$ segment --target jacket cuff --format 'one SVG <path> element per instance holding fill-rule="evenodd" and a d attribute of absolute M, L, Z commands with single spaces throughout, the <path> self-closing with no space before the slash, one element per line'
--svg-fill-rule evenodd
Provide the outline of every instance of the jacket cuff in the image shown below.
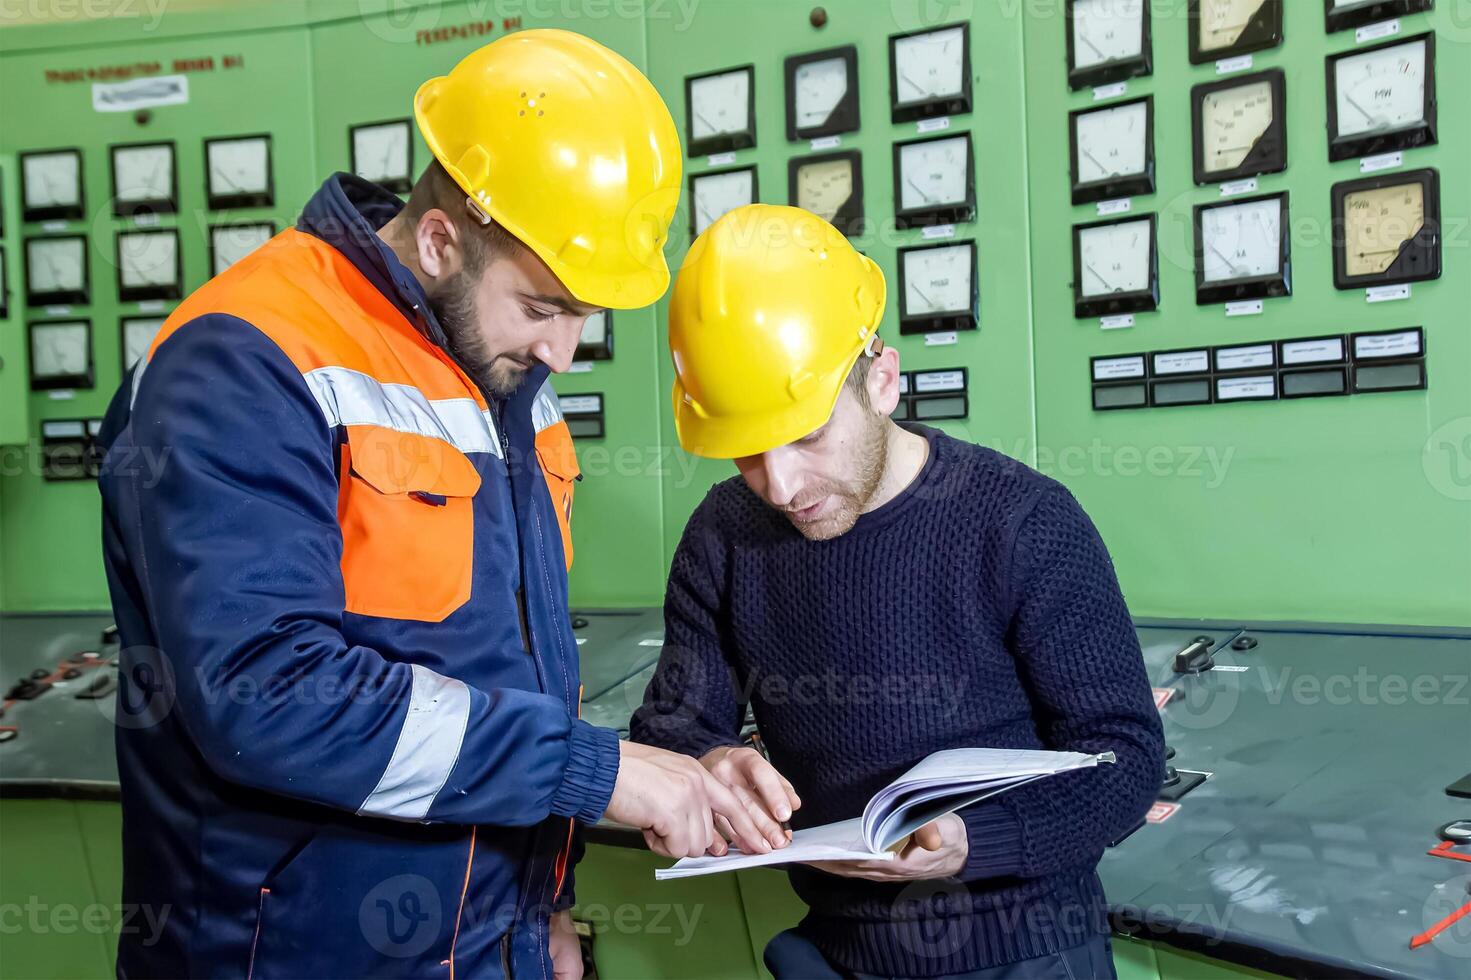
<path fill-rule="evenodd" d="M 574 720 L 568 738 L 568 759 L 561 783 L 551 801 L 550 812 L 555 815 L 574 818 L 586 824 L 595 823 L 604 813 L 611 797 L 619 769 L 620 754 L 617 733 L 612 729 L 596 727 L 584 721 Z"/>
<path fill-rule="evenodd" d="M 1023 846 L 1020 823 L 1013 812 L 996 801 L 986 803 L 958 812 L 967 829 L 969 852 L 958 878 L 967 881 L 1022 874 Z"/>

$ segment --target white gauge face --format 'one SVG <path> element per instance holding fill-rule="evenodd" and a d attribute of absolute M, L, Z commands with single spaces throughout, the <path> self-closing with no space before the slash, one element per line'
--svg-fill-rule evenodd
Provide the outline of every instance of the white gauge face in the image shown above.
<path fill-rule="evenodd" d="M 1270 199 L 1207 209 L 1202 212 L 1200 233 L 1203 256 L 1204 278 L 1206 282 L 1225 282 L 1279 274 L 1281 270 L 1281 199 Z"/>
<path fill-rule="evenodd" d="M 902 106 L 958 96 L 963 91 L 964 53 L 964 29 L 956 26 L 895 40 L 893 54 L 898 105 Z"/>
<path fill-rule="evenodd" d="M 690 84 L 691 114 L 691 138 L 696 140 L 721 135 L 746 132 L 751 129 L 750 114 L 751 69 L 745 68 L 693 80 Z"/>
<path fill-rule="evenodd" d="M 268 193 L 270 186 L 268 141 L 262 136 L 211 142 L 207 148 L 207 159 L 209 193 L 213 196 L 227 197 L 235 195 Z"/>
<path fill-rule="evenodd" d="M 32 374 L 39 378 L 86 374 L 89 363 L 89 331 L 85 322 L 58 322 L 37 326 L 32 330 L 31 339 Z"/>
<path fill-rule="evenodd" d="M 1084 297 L 1098 297 L 1112 294 L 1140 292 L 1150 289 L 1152 243 L 1152 232 L 1149 220 L 1138 220 L 1082 229 L 1079 233 L 1081 292 Z"/>
<path fill-rule="evenodd" d="M 1199 6 L 1198 37 L 1200 51 L 1207 52 L 1228 48 L 1235 43 L 1266 0 L 1200 0 Z"/>
<path fill-rule="evenodd" d="M 904 314 L 910 316 L 916 316 L 969 311 L 971 307 L 972 285 L 975 265 L 973 245 L 958 244 L 946 247 L 922 249 L 903 253 L 905 290 L 904 297 Z"/>
<path fill-rule="evenodd" d="M 600 311 L 589 316 L 584 322 L 579 339 L 579 345 L 589 345 L 598 346 L 606 343 L 608 315 L 606 311 Z"/>
<path fill-rule="evenodd" d="M 1256 143 L 1272 124 L 1274 116 L 1273 95 L 1270 81 L 1263 80 L 1236 87 L 1211 92 L 1203 96 L 1201 110 L 1201 138 L 1205 172 L 1229 170 L 1239 166 Z"/>
<path fill-rule="evenodd" d="M 118 259 L 120 264 L 119 281 L 124 288 L 176 285 L 178 278 L 178 240 L 175 232 L 124 233 L 119 235 Z"/>
<path fill-rule="evenodd" d="M 1085 183 L 1145 173 L 1147 164 L 1147 103 L 1137 102 L 1075 116 L 1078 153 L 1078 183 Z"/>
<path fill-rule="evenodd" d="M 1420 40 L 1339 59 L 1334 68 L 1338 137 L 1401 129 L 1423 122 L 1425 113 L 1426 43 Z"/>
<path fill-rule="evenodd" d="M 356 174 L 366 180 L 377 183 L 384 183 L 410 179 L 411 133 L 409 122 L 403 120 L 379 125 L 358 127 L 352 131 L 352 157 Z"/>
<path fill-rule="evenodd" d="M 794 92 L 796 124 L 799 129 L 809 129 L 826 123 L 847 92 L 849 83 L 846 61 L 842 56 L 805 63 L 798 67 L 794 75 Z"/>
<path fill-rule="evenodd" d="M 240 225 L 224 225 L 212 227 L 210 231 L 213 264 L 212 275 L 217 275 L 261 246 L 273 236 L 273 228 L 267 224 L 244 224 Z"/>
<path fill-rule="evenodd" d="M 123 334 L 122 338 L 125 362 L 124 369 L 130 368 L 146 355 L 151 347 L 155 337 L 166 320 L 162 317 L 156 318 L 130 318 L 123 321 Z"/>
<path fill-rule="evenodd" d="M 695 229 L 697 236 L 730 210 L 752 203 L 754 199 L 753 183 L 754 172 L 750 169 L 695 178 L 692 196 L 695 215 Z"/>
<path fill-rule="evenodd" d="M 1143 0 L 1075 0 L 1073 11 L 1074 68 L 1079 69 L 1141 55 L 1143 47 Z"/>
<path fill-rule="evenodd" d="M 84 256 L 85 240 L 80 238 L 66 238 L 46 239 L 31 239 L 27 244 L 27 262 L 28 290 L 33 293 L 48 293 L 81 290 L 84 286 Z"/>
<path fill-rule="evenodd" d="M 27 155 L 23 161 L 24 205 L 26 209 L 73 206 L 79 205 L 81 201 L 80 155 L 74 151 Z"/>
<path fill-rule="evenodd" d="M 114 172 L 114 193 L 117 201 L 125 202 L 172 200 L 174 196 L 174 148 L 169 144 L 115 148 L 112 157 Z"/>
<path fill-rule="evenodd" d="M 811 212 L 828 221 L 833 221 L 839 211 L 852 197 L 854 189 L 853 160 L 845 158 L 803 164 L 798 168 L 796 180 L 796 205 Z"/>
<path fill-rule="evenodd" d="M 900 159 L 901 181 L 901 210 L 910 210 L 963 203 L 967 197 L 967 177 L 970 167 L 969 143 L 963 136 L 904 145 L 901 149 Z"/>

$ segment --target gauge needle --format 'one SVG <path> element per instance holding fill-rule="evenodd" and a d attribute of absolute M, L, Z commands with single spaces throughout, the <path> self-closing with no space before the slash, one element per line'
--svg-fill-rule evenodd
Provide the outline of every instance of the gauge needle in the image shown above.
<path fill-rule="evenodd" d="M 1079 38 L 1080 39 L 1091 48 L 1098 57 L 1103 60 L 1108 60 L 1102 51 L 1085 36 L 1080 35 Z"/>
<path fill-rule="evenodd" d="M 1091 265 L 1085 265 L 1085 267 L 1104 287 L 1107 291 L 1114 292 L 1118 290 L 1115 287 L 1101 276 L 1096 271 Z"/>
<path fill-rule="evenodd" d="M 1381 122 L 1378 118 L 1367 111 L 1356 102 L 1351 95 L 1344 93 L 1345 100 L 1358 111 L 1376 128 L 1382 127 L 1386 124 Z"/>
<path fill-rule="evenodd" d="M 926 312 L 932 310 L 936 309 L 936 305 L 931 298 L 916 286 L 911 285 L 910 288 L 923 299 L 926 306 Z"/>
<path fill-rule="evenodd" d="M 1110 176 L 1117 176 L 1117 171 L 1112 171 L 1089 152 L 1083 149 L 1083 153 L 1101 170 Z"/>
<path fill-rule="evenodd" d="M 219 168 L 212 168 L 212 173 L 216 175 L 233 189 L 238 191 L 242 189 Z"/>
<path fill-rule="evenodd" d="M 900 76 L 918 93 L 920 98 L 928 98 L 934 94 L 929 92 L 926 88 L 913 80 L 908 74 L 901 71 Z"/>
<path fill-rule="evenodd" d="M 921 188 L 911 180 L 906 178 L 906 183 L 914 189 L 924 199 L 924 203 L 929 204 L 934 203 L 933 199 Z"/>
<path fill-rule="evenodd" d="M 707 119 L 700 112 L 695 112 L 695 117 L 712 131 L 717 131 L 718 127 Z"/>

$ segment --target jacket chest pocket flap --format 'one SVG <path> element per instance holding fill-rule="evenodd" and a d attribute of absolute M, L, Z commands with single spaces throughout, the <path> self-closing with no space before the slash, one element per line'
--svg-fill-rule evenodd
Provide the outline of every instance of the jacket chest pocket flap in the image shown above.
<path fill-rule="evenodd" d="M 342 571 L 348 612 L 366 616 L 433 622 L 440 622 L 466 602 L 471 594 L 474 544 L 473 499 L 482 481 L 467 455 L 440 439 L 373 426 L 349 426 L 337 510 L 343 538 Z"/>
<path fill-rule="evenodd" d="M 562 538 L 566 568 L 571 569 L 573 553 L 570 525 L 575 484 L 581 474 L 569 428 L 565 421 L 559 421 L 537 432 L 535 439 L 535 449 L 539 465 L 551 497 Z"/>

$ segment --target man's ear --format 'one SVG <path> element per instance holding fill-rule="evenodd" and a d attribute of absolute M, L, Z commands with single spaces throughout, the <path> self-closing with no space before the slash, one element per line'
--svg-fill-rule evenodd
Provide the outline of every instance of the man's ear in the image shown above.
<path fill-rule="evenodd" d="M 418 260 L 421 271 L 429 278 L 441 282 L 447 281 L 455 276 L 463 266 L 463 252 L 459 237 L 459 229 L 443 210 L 432 207 L 420 217 L 415 228 L 415 241 Z"/>
<path fill-rule="evenodd" d="M 883 350 L 871 361 L 866 382 L 870 404 L 877 413 L 886 416 L 890 415 L 897 405 L 900 396 L 899 387 L 899 354 L 895 347 L 885 346 Z"/>

